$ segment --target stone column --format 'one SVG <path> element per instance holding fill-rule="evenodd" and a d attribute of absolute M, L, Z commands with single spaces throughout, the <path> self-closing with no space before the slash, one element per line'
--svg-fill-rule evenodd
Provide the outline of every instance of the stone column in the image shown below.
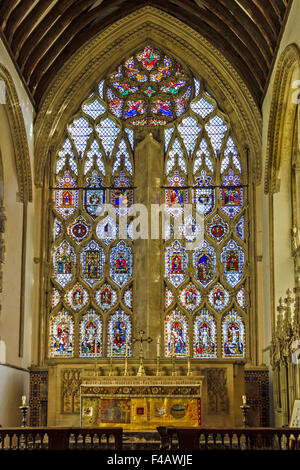
<path fill-rule="evenodd" d="M 161 260 L 163 255 L 161 251 L 162 244 L 161 239 L 152 239 L 151 234 L 151 204 L 160 204 L 160 199 L 163 171 L 163 164 L 164 158 L 162 145 L 153 136 L 150 131 L 137 145 L 135 151 L 135 203 L 144 205 L 147 209 L 148 230 L 148 235 L 147 239 L 138 239 L 134 241 L 134 286 L 135 298 L 134 302 L 135 320 L 135 326 L 133 334 L 137 337 L 139 331 L 144 330 L 147 338 L 149 335 L 153 340 L 151 344 L 144 345 L 144 357 L 150 359 L 156 357 L 156 350 L 157 336 L 162 335 L 161 320 L 161 314 L 163 310 L 161 290 L 162 286 Z M 136 358 L 138 354 L 137 345 L 135 346 L 134 355 Z M 137 221 L 138 214 L 134 217 Z"/>

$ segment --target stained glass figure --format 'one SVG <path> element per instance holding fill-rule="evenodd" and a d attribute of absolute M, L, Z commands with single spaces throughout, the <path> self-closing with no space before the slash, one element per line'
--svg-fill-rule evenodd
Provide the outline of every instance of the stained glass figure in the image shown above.
<path fill-rule="evenodd" d="M 74 323 L 72 318 L 65 309 L 61 311 L 61 312 L 50 320 L 50 357 L 73 357 L 74 333 Z"/>
<path fill-rule="evenodd" d="M 195 205 L 197 213 L 200 215 L 206 216 L 214 209 L 215 203 L 214 189 L 212 188 L 211 177 L 206 175 L 206 171 L 202 169 L 201 173 L 201 177 L 196 178 L 196 186 L 193 190 L 193 202 Z"/>
<path fill-rule="evenodd" d="M 57 240 L 63 232 L 63 226 L 61 222 L 56 218 L 54 220 L 54 228 L 53 232 L 54 236 L 54 240 Z"/>
<path fill-rule="evenodd" d="M 112 113 L 119 118 L 121 118 L 122 114 L 123 102 L 123 100 L 116 96 L 110 88 L 107 88 L 107 92 L 106 94 L 109 108 Z"/>
<path fill-rule="evenodd" d="M 116 215 L 123 216 L 127 215 L 133 203 L 133 189 L 130 188 L 131 182 L 130 178 L 126 177 L 124 171 L 120 171 L 120 176 L 114 179 L 114 188 L 111 192 L 111 202 L 116 211 Z"/>
<path fill-rule="evenodd" d="M 84 357 L 88 358 L 95 357 L 102 357 L 102 322 L 100 316 L 91 308 L 83 317 L 80 323 L 80 357 Z"/>
<path fill-rule="evenodd" d="M 121 95 L 126 96 L 137 91 L 138 91 L 139 87 L 134 87 L 130 86 L 130 84 L 126 82 L 124 83 L 117 82 L 113 82 L 113 86 L 117 89 L 118 89 Z"/>
<path fill-rule="evenodd" d="M 192 215 L 188 215 L 185 219 L 183 224 L 179 227 L 179 231 L 185 239 L 185 240 L 189 242 L 193 242 L 199 237 L 202 232 L 201 224 L 197 224 L 195 220 Z"/>
<path fill-rule="evenodd" d="M 186 357 L 189 352 L 188 329 L 187 322 L 185 316 L 178 309 L 174 309 L 166 318 L 165 323 L 165 356 L 168 357 L 176 356 L 177 357 Z"/>
<path fill-rule="evenodd" d="M 137 115 L 141 115 L 145 113 L 146 111 L 145 105 L 142 99 L 135 101 L 128 101 L 127 103 L 127 107 L 124 111 L 124 117 L 127 118 L 131 118 Z"/>
<path fill-rule="evenodd" d="M 201 295 L 199 291 L 196 287 L 191 281 L 180 293 L 180 299 L 181 303 L 189 312 L 193 312 L 200 304 L 201 300 Z"/>
<path fill-rule="evenodd" d="M 240 185 L 240 179 L 238 175 L 235 175 L 232 169 L 229 169 L 228 174 L 223 177 L 223 185 L 220 189 L 220 198 L 222 202 L 222 205 L 221 209 L 228 217 L 232 218 L 236 216 L 241 210 L 243 205 L 243 189 Z"/>
<path fill-rule="evenodd" d="M 70 238 L 72 238 L 78 244 L 80 244 L 83 240 L 87 238 L 91 230 L 91 225 L 86 221 L 84 217 L 80 215 L 75 220 L 72 224 L 70 224 L 67 231 Z"/>
<path fill-rule="evenodd" d="M 81 257 L 81 262 L 83 279 L 92 287 L 103 278 L 103 268 L 105 260 L 104 252 L 102 247 L 97 244 L 94 240 L 91 240 L 86 247 L 82 250 Z"/>
<path fill-rule="evenodd" d="M 215 267 L 216 265 L 216 256 L 214 248 L 204 239 L 199 246 L 194 252 L 193 257 L 193 264 L 196 271 L 196 279 L 200 282 L 203 287 L 207 287 L 212 281 L 216 273 Z"/>
<path fill-rule="evenodd" d="M 241 280 L 243 275 L 244 255 L 242 248 L 233 240 L 230 240 L 227 245 L 223 249 L 221 256 L 221 261 L 224 265 L 224 275 L 226 279 L 227 283 L 231 285 L 231 287 L 235 287 Z"/>
<path fill-rule="evenodd" d="M 164 116 L 172 117 L 173 115 L 171 108 L 171 102 L 169 101 L 163 101 L 159 99 L 155 101 L 154 102 L 152 109 L 152 112 L 156 114 L 160 114 Z"/>
<path fill-rule="evenodd" d="M 63 287 L 64 287 L 72 280 L 73 274 L 75 270 L 76 256 L 73 248 L 67 241 L 63 241 L 56 249 L 53 256 L 54 272 L 54 276 L 56 281 Z"/>
<path fill-rule="evenodd" d="M 245 287 L 242 287 L 237 293 L 236 297 L 238 304 L 241 308 L 245 308 L 246 304 L 246 292 Z"/>
<path fill-rule="evenodd" d="M 88 302 L 89 300 L 89 296 L 86 290 L 78 283 L 76 283 L 71 289 L 66 292 L 65 296 L 65 300 L 66 302 L 73 310 L 78 311 L 82 309 Z"/>
<path fill-rule="evenodd" d="M 216 214 L 207 225 L 207 231 L 212 238 L 219 244 L 226 238 L 229 233 L 229 225 L 217 214 Z"/>
<path fill-rule="evenodd" d="M 244 242 L 245 238 L 245 228 L 244 221 L 244 217 L 243 215 L 237 223 L 235 227 L 235 232 Z"/>
<path fill-rule="evenodd" d="M 179 117 L 185 112 L 186 108 L 191 96 L 191 87 L 189 86 L 185 92 L 180 97 L 176 98 L 175 99 L 176 113 L 177 117 Z"/>
<path fill-rule="evenodd" d="M 65 171 L 64 176 L 58 179 L 58 187 L 63 189 L 57 189 L 55 192 L 55 208 L 57 212 L 65 219 L 69 218 L 78 208 L 78 190 L 73 188 L 77 187 L 75 178 L 72 178 L 69 171 Z"/>
<path fill-rule="evenodd" d="M 107 351 L 108 357 L 114 356 L 116 357 L 125 356 L 127 348 L 127 356 L 130 357 L 131 355 L 132 328 L 130 316 L 120 309 L 116 312 L 110 316 L 108 323 Z"/>
<path fill-rule="evenodd" d="M 173 292 L 169 289 L 166 286 L 165 291 L 165 308 L 166 310 L 171 306 L 174 301 L 175 298 Z"/>
<path fill-rule="evenodd" d="M 52 294 L 51 307 L 54 308 L 59 304 L 61 298 L 59 293 L 57 289 L 53 287 L 52 288 Z"/>
<path fill-rule="evenodd" d="M 243 358 L 245 355 L 245 329 L 244 324 L 241 318 L 238 314 L 234 308 L 225 317 L 222 323 L 222 357 L 227 358 Z"/>
<path fill-rule="evenodd" d="M 229 303 L 230 298 L 228 292 L 220 283 L 216 283 L 209 293 L 209 297 L 208 297 L 210 305 L 218 312 L 220 313 L 221 312 L 226 308 Z"/>
<path fill-rule="evenodd" d="M 157 62 L 160 58 L 159 54 L 158 54 L 154 51 L 152 47 L 148 46 L 147 46 L 142 53 L 138 54 L 137 55 L 137 60 L 141 62 L 142 62 L 143 66 L 149 71 L 151 71 Z"/>
<path fill-rule="evenodd" d="M 124 304 L 130 309 L 132 309 L 133 305 L 133 290 L 131 286 L 129 289 L 124 292 L 123 299 Z"/>
<path fill-rule="evenodd" d="M 193 341 L 193 348 L 194 358 L 200 358 L 205 359 L 216 358 L 217 356 L 216 328 L 216 324 L 213 316 L 206 308 L 202 308 L 200 315 L 196 317 L 194 322 Z"/>
<path fill-rule="evenodd" d="M 132 250 L 122 239 L 117 245 L 112 248 L 110 258 L 110 266 L 111 264 L 110 272 L 110 276 L 113 281 L 121 288 L 131 279 L 132 275 L 132 262 L 133 264 Z"/>
<path fill-rule="evenodd" d="M 174 241 L 174 243 L 170 247 L 166 249 L 165 260 L 165 275 L 169 281 L 173 286 L 177 288 L 184 281 L 186 273 L 188 257 L 185 249 L 178 241 Z"/>
<path fill-rule="evenodd" d="M 171 188 L 165 190 L 165 198 L 166 210 L 172 217 L 176 218 L 180 217 L 184 210 L 184 205 L 188 203 L 188 190 L 183 188 L 184 182 L 184 177 L 179 176 L 179 172 L 176 170 L 173 177 L 168 178 Z"/>
<path fill-rule="evenodd" d="M 185 80 L 173 81 L 172 79 L 167 85 L 163 86 L 160 88 L 162 92 L 167 93 L 174 95 L 178 94 L 181 88 L 181 87 L 185 86 L 186 82 Z"/>
<path fill-rule="evenodd" d="M 163 62 L 163 66 L 159 67 L 157 73 L 152 73 L 150 76 L 150 80 L 154 82 L 160 82 L 163 78 L 167 78 L 171 74 L 171 70 L 172 64 L 170 59 L 166 57 L 164 57 Z"/>
<path fill-rule="evenodd" d="M 94 219 L 101 215 L 103 211 L 103 205 L 105 202 L 105 189 L 100 189 L 103 185 L 103 180 L 98 175 L 97 171 L 94 170 L 91 177 L 86 177 L 86 186 L 84 190 L 84 206 L 88 214 Z"/>
<path fill-rule="evenodd" d="M 96 233 L 97 237 L 101 240 L 107 245 L 108 245 L 117 238 L 118 231 L 118 227 L 115 221 L 112 217 L 108 215 L 97 224 L 96 229 Z"/>
<path fill-rule="evenodd" d="M 95 295 L 95 299 L 97 303 L 104 312 L 106 312 L 116 305 L 117 299 L 118 299 L 117 292 L 113 289 L 111 285 L 107 283 L 103 284 L 101 288 L 96 291 Z"/>

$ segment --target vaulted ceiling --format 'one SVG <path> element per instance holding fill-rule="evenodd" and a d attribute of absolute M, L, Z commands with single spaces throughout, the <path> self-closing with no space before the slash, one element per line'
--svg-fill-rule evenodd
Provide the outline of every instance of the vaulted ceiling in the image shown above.
<path fill-rule="evenodd" d="M 68 59 L 98 33 L 118 19 L 148 4 L 171 14 L 192 27 L 200 33 L 224 54 L 244 79 L 257 103 L 261 104 L 288 13 L 293 0 L 120 0 L 0 0 L 0 21 L 1 35 L 31 96 L 33 102 L 38 108 L 48 88 Z"/>

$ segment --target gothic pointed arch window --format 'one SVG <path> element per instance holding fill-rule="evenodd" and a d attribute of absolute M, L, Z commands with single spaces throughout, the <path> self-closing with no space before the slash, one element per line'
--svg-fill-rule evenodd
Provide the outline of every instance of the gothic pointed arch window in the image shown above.
<path fill-rule="evenodd" d="M 203 84 L 200 70 L 196 75 L 163 50 L 147 45 L 121 61 L 119 66 L 98 83 L 70 121 L 57 151 L 52 179 L 53 205 L 51 212 L 51 264 L 48 330 L 49 358 L 87 358 L 132 355 L 132 335 L 139 312 L 135 311 L 135 260 L 139 256 L 134 239 L 132 222 L 127 218 L 134 203 L 139 203 L 135 189 L 135 157 L 137 137 L 140 130 L 157 129 L 164 156 L 160 204 L 164 203 L 171 224 L 164 225 L 161 248 L 161 300 L 164 307 L 161 313 L 161 336 L 164 340 L 164 355 L 182 357 L 190 355 L 196 359 L 246 358 L 249 319 L 248 243 L 248 180 L 246 158 L 237 141 L 229 119 Z M 230 334 L 241 341 L 236 349 L 230 346 Z"/>

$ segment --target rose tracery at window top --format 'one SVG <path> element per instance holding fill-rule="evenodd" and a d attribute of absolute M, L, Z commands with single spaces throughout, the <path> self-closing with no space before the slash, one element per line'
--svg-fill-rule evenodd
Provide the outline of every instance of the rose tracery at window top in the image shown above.
<path fill-rule="evenodd" d="M 137 126 L 152 125 L 157 126 L 166 124 L 181 116 L 186 111 L 188 104 L 194 93 L 194 85 L 191 77 L 176 60 L 147 45 L 143 50 L 133 55 L 118 67 L 116 71 L 109 76 L 105 82 L 104 97 L 108 104 L 110 111 L 119 118 L 123 118 L 131 125 Z"/>

